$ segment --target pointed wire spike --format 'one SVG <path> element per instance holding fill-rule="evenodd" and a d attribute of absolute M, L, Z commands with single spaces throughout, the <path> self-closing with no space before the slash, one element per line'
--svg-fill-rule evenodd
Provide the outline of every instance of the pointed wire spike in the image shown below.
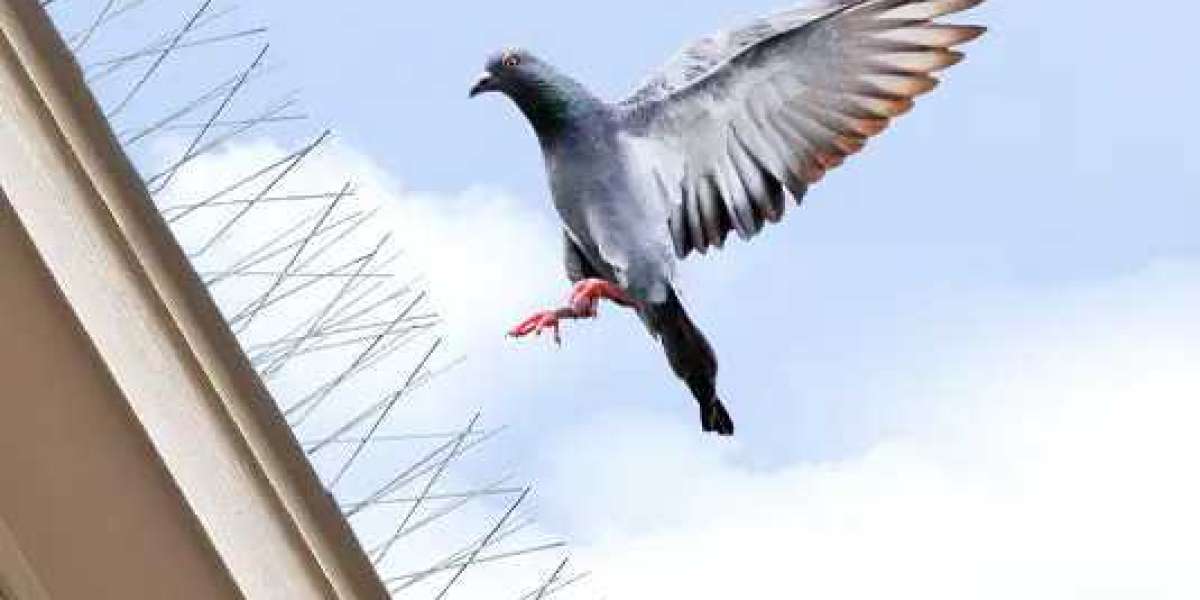
<path fill-rule="evenodd" d="M 213 124 L 226 110 L 243 87 L 251 73 L 260 66 L 269 48 L 269 44 L 264 44 L 259 52 L 250 64 L 240 75 L 238 79 L 199 131 L 194 137 L 175 166 L 167 171 L 159 183 L 156 177 L 146 181 L 149 186 L 158 183 L 153 193 L 165 189 L 182 166 L 198 155 L 197 148 L 201 143 Z"/>
<path fill-rule="evenodd" d="M 404 393 L 411 385 L 416 376 L 423 371 L 431 358 L 441 345 L 443 340 L 438 339 L 428 350 L 416 367 L 412 369 L 405 383 L 372 424 L 362 442 L 356 446 L 353 452 L 330 482 L 329 487 L 334 488 L 351 468 L 354 462 L 369 443 L 371 438 L 385 421 L 398 400 L 403 397 Z M 473 425 L 478 417 L 472 420 Z"/>
<path fill-rule="evenodd" d="M 530 490 L 527 487 L 518 498 L 514 501 L 481 543 L 471 555 L 466 562 L 462 564 L 435 598 L 435 600 L 443 600 L 451 589 L 463 574 L 475 561 L 479 553 L 488 543 L 495 534 L 512 515 L 528 496 Z"/>
<path fill-rule="evenodd" d="M 156 58 L 150 67 L 145 71 L 141 77 L 118 103 L 115 107 L 105 113 L 106 118 L 111 119 L 123 111 L 134 99 L 156 73 L 186 35 L 193 30 L 197 22 L 209 8 L 213 0 L 204 0 L 200 6 L 191 16 L 185 25 L 173 38 L 171 42 Z"/>
<path fill-rule="evenodd" d="M 468 424 L 463 433 L 455 438 L 453 447 L 447 455 L 438 465 L 437 469 L 432 473 L 418 496 L 418 500 L 412 503 L 397 527 L 395 532 L 377 551 L 372 558 L 372 562 L 377 565 L 385 559 L 395 544 L 404 534 L 406 527 L 419 508 L 432 492 L 434 486 L 439 482 L 447 467 L 458 455 L 461 448 L 469 433 L 473 430 L 481 415 L 476 413 Z"/>
<path fill-rule="evenodd" d="M 423 334 L 441 318 L 424 308 L 420 314 L 406 312 L 409 301 L 421 302 L 420 280 L 405 280 L 383 267 L 385 253 L 340 268 L 328 266 L 349 235 L 374 216 L 361 210 L 348 217 L 300 217 L 276 225 L 285 232 L 243 250 L 235 257 L 220 256 L 235 244 L 222 245 L 221 252 L 208 252 L 222 237 L 239 243 L 243 230 L 231 231 L 245 218 L 247 223 L 265 213 L 256 209 L 264 203 L 296 201 L 298 194 L 285 194 L 281 183 L 312 148 L 306 148 L 201 201 L 160 209 L 179 231 L 207 219 L 224 219 L 217 234 L 190 249 L 190 257 L 203 260 L 206 284 L 212 288 L 232 281 L 258 277 L 270 278 L 270 287 L 250 304 L 239 319 L 239 331 L 247 331 L 257 319 L 264 322 L 251 333 L 268 328 L 265 320 L 283 312 L 279 298 L 306 298 L 318 289 L 305 285 L 311 280 L 328 281 L 328 289 L 347 281 L 339 300 L 326 305 L 310 319 L 300 318 L 294 332 L 267 341 L 256 349 L 269 353 L 256 363 L 266 377 L 296 356 L 341 348 L 359 348 L 355 363 L 325 385 L 318 398 L 334 394 L 351 399 L 337 380 L 379 367 L 406 340 L 431 339 Z M 136 129 L 126 129 L 120 136 L 127 148 L 170 133 L 191 141 L 172 167 L 146 180 L 161 193 L 198 157 L 205 156 L 256 125 L 297 121 L 304 117 L 284 110 L 292 106 L 292 101 L 270 107 L 253 117 L 233 114 L 234 103 L 242 106 L 247 84 L 269 70 L 264 62 L 173 109 L 166 117 Z M 512 487 L 437 493 L 435 480 L 446 476 L 459 456 L 494 436 L 499 430 L 474 432 L 448 456 L 444 451 L 396 485 L 411 486 L 430 476 L 426 489 L 416 496 L 397 487 L 394 496 L 377 499 L 374 504 L 416 504 L 499 495 L 521 494 L 485 535 L 447 561 L 439 561 L 437 572 L 456 571 L 438 598 L 442 598 L 472 565 L 512 559 L 562 547 L 562 542 L 534 544 L 513 550 L 498 551 L 497 542 L 529 523 L 512 524 L 529 489 Z M 88 63 L 88 75 L 99 80 L 112 73 L 130 74 L 133 85 L 109 111 L 110 116 L 133 114 L 166 78 L 166 62 L 174 64 L 184 48 L 201 48 L 263 33 L 263 27 L 223 33 L 200 30 L 227 13 L 206 0 L 186 23 L 146 46 Z M 425 363 L 427 355 L 400 388 L 385 394 L 381 402 L 340 424 L 334 437 L 304 446 L 309 454 L 339 444 L 358 448 L 406 436 L 380 436 L 374 425 L 362 438 L 345 438 L 357 426 L 381 423 L 398 400 L 462 360 L 440 361 L 436 368 Z M 76 39 L 79 48 L 101 46 L 89 43 L 92 36 L 147 0 L 108 0 L 86 34 Z M 537 599 L 546 598 L 579 577 L 564 578 L 566 559 L 537 590 Z M 418 515 L 399 532 L 405 536 L 418 523 L 432 523 L 445 515 Z M 229 197 L 235 192 L 262 186 L 253 197 Z M 58 4 L 60 0 L 41 0 L 42 7 Z M 401 314 L 393 322 L 378 317 Z M 320 399 L 303 409 L 312 413 Z M 173 189 L 155 199 L 169 198 Z M 353 456 L 343 469 L 352 469 Z M 387 558 L 386 547 L 377 558 Z"/>

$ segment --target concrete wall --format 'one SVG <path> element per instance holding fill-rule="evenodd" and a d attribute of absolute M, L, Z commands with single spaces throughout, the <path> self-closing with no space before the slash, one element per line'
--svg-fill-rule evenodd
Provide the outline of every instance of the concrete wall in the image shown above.
<path fill-rule="evenodd" d="M 137 419 L 20 226 L 7 199 L 0 199 L 0 402 L 0 520 L 51 598 L 237 598 L 240 594 Z"/>
<path fill-rule="evenodd" d="M 0 186 L 4 199 L 0 223 L 0 582 L 22 600 L 41 598 L 386 598 L 386 592 L 332 499 L 325 492 L 280 414 L 161 218 L 98 109 L 70 55 L 35 0 L 0 0 Z"/>

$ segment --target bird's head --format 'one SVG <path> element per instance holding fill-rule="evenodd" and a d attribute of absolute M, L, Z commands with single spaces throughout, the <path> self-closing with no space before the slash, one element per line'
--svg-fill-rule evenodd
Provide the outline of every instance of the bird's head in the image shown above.
<path fill-rule="evenodd" d="M 574 118 L 595 110 L 603 105 L 580 84 L 556 70 L 549 64 L 523 49 L 512 48 L 497 53 L 489 57 L 483 73 L 470 90 L 470 98 L 489 92 L 501 92 L 512 100 L 522 110 L 540 137 L 553 136 Z"/>
<path fill-rule="evenodd" d="M 543 83 L 551 79 L 552 72 L 547 65 L 525 50 L 517 48 L 510 48 L 494 54 L 488 58 L 483 72 L 468 93 L 472 98 L 484 93 L 501 92 L 515 99 L 520 96 L 539 87 Z"/>

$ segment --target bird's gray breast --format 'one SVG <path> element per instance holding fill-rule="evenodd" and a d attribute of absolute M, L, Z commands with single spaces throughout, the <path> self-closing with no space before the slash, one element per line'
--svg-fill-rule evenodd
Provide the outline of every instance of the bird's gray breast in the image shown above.
<path fill-rule="evenodd" d="M 568 232 L 589 261 L 601 272 L 639 299 L 649 302 L 664 302 L 673 276 L 674 262 L 666 219 L 659 205 L 648 197 L 648 182 L 639 174 L 614 133 L 601 129 L 578 131 L 545 148 L 547 170 L 555 206 Z"/>

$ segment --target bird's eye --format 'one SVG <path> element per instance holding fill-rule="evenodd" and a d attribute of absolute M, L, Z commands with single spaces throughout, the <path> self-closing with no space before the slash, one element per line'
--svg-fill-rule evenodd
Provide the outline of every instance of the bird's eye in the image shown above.
<path fill-rule="evenodd" d="M 510 68 L 515 68 L 521 64 L 521 60 L 519 56 L 514 54 L 511 54 L 504 57 L 503 62 L 504 66 Z"/>

